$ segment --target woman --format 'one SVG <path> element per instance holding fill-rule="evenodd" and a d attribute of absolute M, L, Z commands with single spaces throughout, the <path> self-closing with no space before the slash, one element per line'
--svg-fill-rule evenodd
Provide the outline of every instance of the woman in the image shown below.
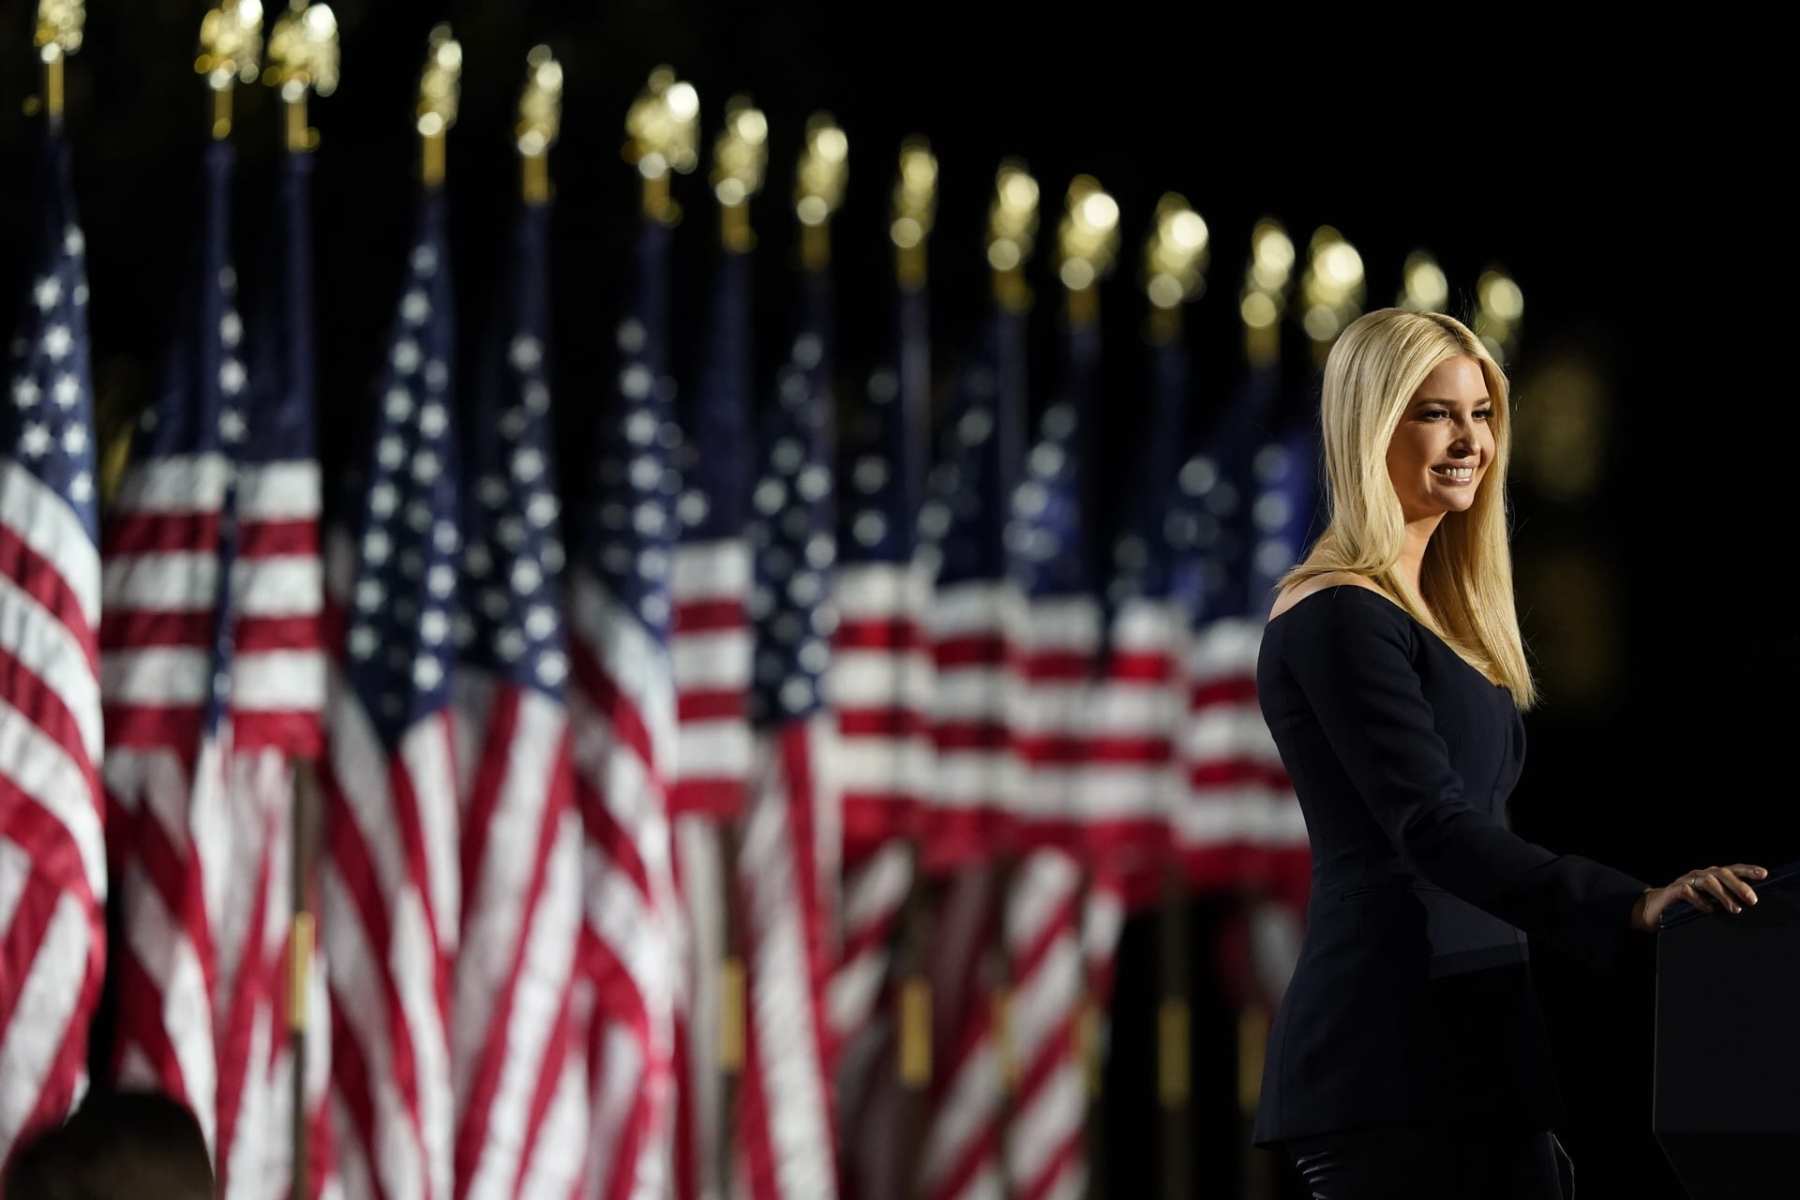
<path fill-rule="evenodd" d="M 1325 533 L 1280 583 L 1257 663 L 1259 702 L 1304 811 L 1315 868 L 1305 944 L 1273 1027 L 1253 1143 L 1281 1147 L 1319 1200 L 1372 1195 L 1560 1197 L 1550 1129 L 1565 1116 L 1529 975 L 1527 934 L 1553 942 L 1604 970 L 1633 929 L 1650 933 L 1674 900 L 1736 912 L 1757 901 L 1748 880 L 1767 875 L 1760 866 L 1705 867 L 1659 889 L 1580 855 L 1557 855 L 1509 832 L 1504 805 L 1524 761 L 1523 711 L 1536 699 L 1514 608 L 1504 493 L 1512 430 L 1506 378 L 1475 335 L 1451 316 L 1386 308 L 1357 319 L 1334 344 L 1324 372 L 1322 416 L 1330 517 Z"/>

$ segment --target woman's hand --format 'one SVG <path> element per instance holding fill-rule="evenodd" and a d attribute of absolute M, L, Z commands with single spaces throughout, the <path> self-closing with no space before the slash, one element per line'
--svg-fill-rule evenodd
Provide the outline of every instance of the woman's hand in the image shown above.
<path fill-rule="evenodd" d="M 1665 887 L 1648 889 L 1639 899 L 1632 912 L 1631 927 L 1644 932 L 1656 932 L 1662 911 L 1675 901 L 1684 900 L 1705 912 L 1715 912 L 1722 906 L 1731 913 L 1740 913 L 1743 907 L 1757 903 L 1757 897 L 1746 879 L 1766 879 L 1767 869 L 1749 864 L 1737 864 L 1730 867 L 1715 866 L 1688 872 L 1680 879 Z"/>

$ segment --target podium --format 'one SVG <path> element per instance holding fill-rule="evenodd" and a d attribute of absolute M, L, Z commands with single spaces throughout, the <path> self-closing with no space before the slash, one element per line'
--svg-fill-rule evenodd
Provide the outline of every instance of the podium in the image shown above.
<path fill-rule="evenodd" d="M 1773 1195 L 1800 1176 L 1800 966 L 1800 861 L 1772 870 L 1765 881 L 1751 881 L 1759 902 L 1738 914 L 1706 913 L 1684 902 L 1673 905 L 1663 914 L 1657 934 L 1653 1100 L 1653 1132 L 1691 1200 Z"/>

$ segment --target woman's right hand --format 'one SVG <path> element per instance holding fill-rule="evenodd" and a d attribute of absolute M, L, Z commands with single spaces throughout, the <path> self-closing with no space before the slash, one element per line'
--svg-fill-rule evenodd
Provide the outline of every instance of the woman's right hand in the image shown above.
<path fill-rule="evenodd" d="M 1633 928 L 1645 932 L 1656 932 L 1662 911 L 1675 901 L 1686 901 L 1705 912 L 1718 911 L 1721 907 L 1734 914 L 1758 901 L 1747 879 L 1765 879 L 1768 871 L 1760 866 L 1737 864 L 1730 867 L 1715 866 L 1688 872 L 1666 887 L 1648 889 L 1640 898 L 1632 913 L 1631 924 Z"/>

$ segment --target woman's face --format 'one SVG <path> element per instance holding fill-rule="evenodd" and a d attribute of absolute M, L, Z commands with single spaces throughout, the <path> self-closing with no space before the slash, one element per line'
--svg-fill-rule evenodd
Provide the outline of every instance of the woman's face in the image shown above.
<path fill-rule="evenodd" d="M 1460 356 L 1443 361 L 1423 382 L 1410 401 L 1390 441 L 1387 456 L 1388 471 L 1408 522 L 1470 508 L 1494 453 L 1495 440 L 1490 421 L 1493 412 L 1482 371 L 1475 358 Z"/>

